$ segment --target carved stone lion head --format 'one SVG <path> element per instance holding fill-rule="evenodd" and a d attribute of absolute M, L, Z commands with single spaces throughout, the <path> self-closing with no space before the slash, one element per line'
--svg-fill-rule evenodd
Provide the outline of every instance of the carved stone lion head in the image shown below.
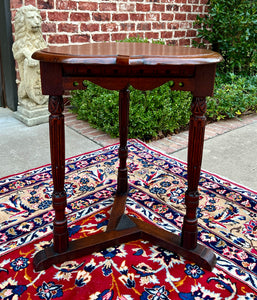
<path fill-rule="evenodd" d="M 32 33 L 41 32 L 41 28 L 42 20 L 39 9 L 31 5 L 27 5 L 29 6 L 24 6 L 19 9 L 16 14 L 15 17 L 14 25 L 15 29 L 15 38 L 16 40 L 22 38 L 27 33 Z"/>

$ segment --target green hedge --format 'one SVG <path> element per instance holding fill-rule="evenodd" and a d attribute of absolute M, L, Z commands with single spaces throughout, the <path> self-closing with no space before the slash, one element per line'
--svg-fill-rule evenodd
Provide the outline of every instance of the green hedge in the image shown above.
<path fill-rule="evenodd" d="M 190 112 L 191 94 L 187 92 L 171 91 L 168 82 L 160 87 L 150 91 L 140 91 L 136 90 L 132 87 L 129 88 L 130 92 L 130 97 L 129 138 L 139 138 L 145 140 L 151 139 L 161 134 L 166 134 L 187 125 L 189 120 Z M 119 135 L 118 97 L 118 91 L 110 91 L 100 87 L 88 81 L 86 90 L 77 90 L 72 92 L 71 104 L 73 107 L 73 112 L 77 113 L 79 119 L 87 120 L 93 127 L 100 129 L 114 137 Z"/>
<path fill-rule="evenodd" d="M 214 93 L 214 97 L 207 97 L 207 111 L 206 115 L 210 120 L 217 121 L 221 119 L 238 117 L 242 114 L 257 112 L 257 75 L 253 76 L 242 76 L 231 73 L 226 75 L 221 76 L 217 76 L 215 86 Z"/>
<path fill-rule="evenodd" d="M 139 138 L 143 140 L 148 140 L 156 137 L 165 135 L 184 128 L 188 125 L 190 114 L 190 105 L 192 97 L 189 92 L 173 91 L 170 90 L 170 83 L 167 83 L 151 91 L 142 92 L 130 87 L 130 110 L 129 133 L 129 138 Z M 221 120 L 220 119 L 237 117 L 244 113 L 257 111 L 257 76 L 246 77 L 230 74 L 226 76 L 218 76 L 216 80 L 214 96 L 207 98 L 207 109 L 206 116 L 211 121 Z M 77 114 L 79 119 L 86 120 L 94 127 L 102 130 L 114 137 L 119 136 L 118 111 L 118 92 L 104 89 L 90 82 L 87 82 L 87 89 L 73 91 L 71 99 L 72 111 Z"/>
<path fill-rule="evenodd" d="M 224 61 L 220 64 L 218 66 L 224 73 L 231 72 L 239 74 L 254 74 L 257 70 L 257 53 L 256 49 L 257 33 L 257 0 L 209 0 L 209 13 L 202 17 L 198 15 L 195 23 L 198 27 L 198 36 L 212 44 L 212 49 L 222 54 Z M 204 46 L 204 44 L 200 44 L 200 46 Z"/>

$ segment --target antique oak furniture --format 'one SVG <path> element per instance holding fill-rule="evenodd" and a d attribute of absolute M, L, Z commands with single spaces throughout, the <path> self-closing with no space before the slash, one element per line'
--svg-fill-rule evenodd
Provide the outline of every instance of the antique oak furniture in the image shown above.
<path fill-rule="evenodd" d="M 37 253 L 34 258 L 34 267 L 36 271 L 46 269 L 52 265 L 80 257 L 105 248 L 136 239 L 146 239 L 167 249 L 175 252 L 205 268 L 211 270 L 215 264 L 216 258 L 212 251 L 204 246 L 197 243 L 197 221 L 196 212 L 199 201 L 199 195 L 198 186 L 200 174 L 204 137 L 206 102 L 206 96 L 212 95 L 214 82 L 216 65 L 223 58 L 218 54 L 208 50 L 152 44 L 126 43 L 96 43 L 92 44 L 52 47 L 35 52 L 32 57 L 40 62 L 42 89 L 43 95 L 49 95 L 49 116 L 51 157 L 54 191 L 52 197 L 53 205 L 55 212 L 53 239 L 53 245 Z M 129 216 L 124 213 L 128 189 L 128 185 L 126 161 L 128 156 L 127 141 L 129 114 L 129 85 L 140 90 L 151 90 L 169 81 L 173 82 L 170 89 L 191 91 L 193 95 L 191 109 L 192 113 L 190 121 L 188 153 L 188 187 L 185 196 L 186 213 L 184 219 L 181 237 L 152 225 Z M 65 90 L 84 89 L 86 79 L 105 88 L 119 91 L 119 115 L 120 129 L 119 164 L 116 195 L 106 232 L 96 234 L 86 238 L 69 241 L 68 236 L 67 220 L 65 216 L 66 200 L 66 195 L 64 187 L 65 160 L 64 117 L 62 113 L 64 108 L 63 96 Z"/>

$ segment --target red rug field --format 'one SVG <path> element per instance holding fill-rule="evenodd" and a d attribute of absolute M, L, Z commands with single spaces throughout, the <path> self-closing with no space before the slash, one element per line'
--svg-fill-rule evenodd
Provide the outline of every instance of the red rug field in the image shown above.
<path fill-rule="evenodd" d="M 52 243 L 52 224 L 54 213 L 51 205 L 52 183 L 50 166 L 46 166 L 0 179 L 0 299 L 49 299 L 124 300 L 156 300 L 160 299 L 209 300 L 234 299 L 238 300 L 257 299 L 257 193 L 206 172 L 202 172 L 200 182 L 201 199 L 198 212 L 199 222 L 199 231 L 198 240 L 214 251 L 217 257 L 217 263 L 212 272 L 206 271 L 192 262 L 147 241 L 137 240 L 52 267 L 45 271 L 37 272 L 33 271 L 33 257 L 38 251 Z M 172 232 L 180 234 L 185 209 L 184 204 L 184 195 L 187 183 L 187 173 L 185 164 L 149 148 L 138 140 L 131 140 L 128 145 L 129 153 L 128 164 L 130 189 L 126 207 L 127 213 Z M 67 213 L 70 239 L 92 235 L 106 229 L 115 192 L 118 161 L 118 144 L 66 160 L 66 190 L 68 197 Z"/>

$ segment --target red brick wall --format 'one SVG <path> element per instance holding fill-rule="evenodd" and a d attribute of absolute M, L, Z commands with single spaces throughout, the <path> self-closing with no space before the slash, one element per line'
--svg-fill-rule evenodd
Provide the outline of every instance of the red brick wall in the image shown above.
<path fill-rule="evenodd" d="M 207 4 L 208 0 L 142 0 L 138 1 L 128 0 L 108 0 L 104 1 L 88 0 L 9 0 L 13 19 L 17 9 L 22 6 L 30 4 L 40 9 L 43 20 L 42 30 L 46 41 L 49 45 L 57 45 L 120 40 L 130 36 L 140 36 L 144 38 L 155 39 L 163 39 L 167 44 L 180 45 L 192 45 L 192 41 L 196 36 L 196 29 L 193 24 L 198 14 L 203 14 L 207 12 Z"/>

